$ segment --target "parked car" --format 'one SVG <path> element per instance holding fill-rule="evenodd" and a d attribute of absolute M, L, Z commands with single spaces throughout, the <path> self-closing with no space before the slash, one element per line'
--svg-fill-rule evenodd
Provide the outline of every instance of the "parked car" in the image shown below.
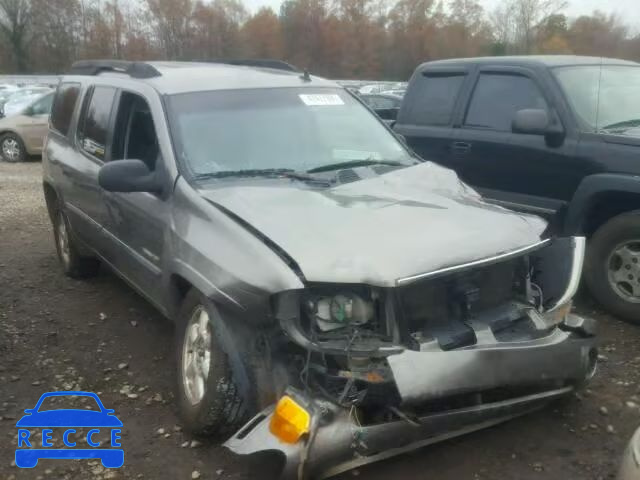
<path fill-rule="evenodd" d="M 375 94 L 379 93 L 388 88 L 387 85 L 383 84 L 369 84 L 371 85 L 366 85 L 359 87 L 359 93 L 363 95 L 368 94 Z"/>
<path fill-rule="evenodd" d="M 402 97 L 390 94 L 366 94 L 359 96 L 379 117 L 387 122 L 395 121 L 402 101 Z"/>
<path fill-rule="evenodd" d="M 488 199 L 501 205 L 550 217 L 564 235 L 584 235 L 589 241 L 584 278 L 594 297 L 611 312 L 632 322 L 640 322 L 640 164 L 640 95 L 640 64 L 620 60 L 569 56 L 532 56 L 465 59 L 431 62 L 419 66 L 411 79 L 395 128 L 421 156 L 456 170 L 463 181 L 473 186 Z"/>
<path fill-rule="evenodd" d="M 386 90 L 381 92 L 381 95 L 391 95 L 396 96 L 402 98 L 406 93 L 406 89 L 389 89 L 391 90 Z"/>
<path fill-rule="evenodd" d="M 640 428 L 634 435 L 627 448 L 625 451 L 624 455 L 618 476 L 618 480 L 636 480 L 640 479 Z"/>
<path fill-rule="evenodd" d="M 44 87 L 31 87 L 18 90 L 9 96 L 0 107 L 0 117 L 10 117 L 19 113 L 43 95 L 52 92 L 52 89 Z"/>
<path fill-rule="evenodd" d="M 0 118 L 5 117 L 9 117 L 16 114 L 35 100 L 40 96 L 53 91 L 49 87 L 26 87 L 20 88 L 9 93 L 0 103 Z"/>
<path fill-rule="evenodd" d="M 6 162 L 20 162 L 26 160 L 29 155 L 41 155 L 45 138 L 48 131 L 48 124 L 54 95 L 54 91 L 44 95 L 39 95 L 20 111 L 14 115 L 0 119 L 0 155 Z"/>
<path fill-rule="evenodd" d="M 581 270 L 585 240 L 578 237 L 548 237 L 545 220 L 487 204 L 452 171 L 418 159 L 362 103 L 334 82 L 295 71 L 222 64 L 91 62 L 76 63 L 72 75 L 62 78 L 54 104 L 43 163 L 45 195 L 61 267 L 71 278 L 95 275 L 101 263 L 115 271 L 176 324 L 177 404 L 186 429 L 203 435 L 235 432 L 225 445 L 236 453 L 279 452 L 286 460 L 283 476 L 323 477 L 509 419 L 570 393 L 593 375 L 597 359 L 591 322 L 569 313 Z"/>

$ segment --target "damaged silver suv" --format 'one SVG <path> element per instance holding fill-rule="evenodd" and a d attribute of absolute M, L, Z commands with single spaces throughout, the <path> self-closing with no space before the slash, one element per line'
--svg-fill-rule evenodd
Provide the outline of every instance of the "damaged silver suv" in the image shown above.
<path fill-rule="evenodd" d="M 44 189 L 62 268 L 72 278 L 95 274 L 101 263 L 114 271 L 177 324 L 176 362 L 179 409 L 186 427 L 198 434 L 232 435 L 224 444 L 239 455 L 271 450 L 283 456 L 285 477 L 324 477 L 512 418 L 571 392 L 594 374 L 597 359 L 591 323 L 571 313 L 571 301 L 580 279 L 585 243 L 583 238 L 555 238 L 541 219 L 488 204 L 451 171 L 420 159 L 356 98 L 335 84 L 276 62 L 257 61 L 212 64 L 81 62 L 61 82 L 55 99 L 44 157 Z"/>

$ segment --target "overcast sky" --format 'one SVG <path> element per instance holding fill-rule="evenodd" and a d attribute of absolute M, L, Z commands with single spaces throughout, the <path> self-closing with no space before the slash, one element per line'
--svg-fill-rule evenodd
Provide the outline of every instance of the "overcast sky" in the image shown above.
<path fill-rule="evenodd" d="M 570 5 L 566 12 L 570 16 L 577 16 L 581 14 L 589 14 L 598 9 L 610 13 L 615 13 L 628 24 L 633 27 L 633 31 L 640 31 L 640 0 L 569 0 Z M 271 6 L 277 13 L 283 0 L 243 0 L 249 10 L 253 12 L 263 6 Z M 480 0 L 487 10 L 493 9 L 502 0 Z"/>

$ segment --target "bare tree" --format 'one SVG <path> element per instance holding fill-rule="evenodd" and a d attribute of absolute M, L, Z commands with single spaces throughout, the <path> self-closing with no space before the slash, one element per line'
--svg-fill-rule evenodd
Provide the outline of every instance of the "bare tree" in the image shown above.
<path fill-rule="evenodd" d="M 17 72 L 22 73 L 27 71 L 29 63 L 28 60 L 28 42 L 30 34 L 31 20 L 31 4 L 29 0 L 0 0 L 0 36 L 8 45 L 11 50 L 11 56 Z"/>
<path fill-rule="evenodd" d="M 516 41 L 521 53 L 529 54 L 533 53 L 536 45 L 537 31 L 547 20 L 551 16 L 556 14 L 567 7 L 568 3 L 566 0 L 511 0 L 511 6 L 516 35 Z"/>

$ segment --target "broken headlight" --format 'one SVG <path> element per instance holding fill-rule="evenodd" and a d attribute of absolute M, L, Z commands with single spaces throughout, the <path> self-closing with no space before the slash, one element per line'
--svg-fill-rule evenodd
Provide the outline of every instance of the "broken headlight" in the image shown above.
<path fill-rule="evenodd" d="M 312 297 L 307 300 L 307 307 L 309 316 L 314 320 L 318 329 L 323 332 L 328 332 L 344 328 L 350 326 L 361 326 L 366 324 L 372 320 L 374 315 L 374 305 L 372 299 L 366 299 L 354 292 L 345 291 L 329 296 L 324 296 Z"/>

